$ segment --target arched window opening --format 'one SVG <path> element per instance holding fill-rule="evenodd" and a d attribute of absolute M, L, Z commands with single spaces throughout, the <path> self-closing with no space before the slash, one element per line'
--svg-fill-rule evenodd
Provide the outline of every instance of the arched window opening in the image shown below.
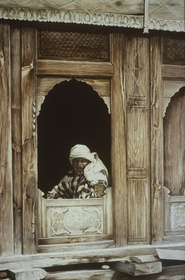
<path fill-rule="evenodd" d="M 72 78 L 70 81 L 65 81 L 58 84 L 48 93 L 43 104 L 42 104 L 40 113 L 37 119 L 38 127 L 38 186 L 45 194 L 54 187 L 70 168 L 69 157 L 70 148 L 76 144 L 84 144 L 88 146 L 92 152 L 96 151 L 106 166 L 110 175 L 111 167 L 111 160 L 110 156 L 111 152 L 111 131 L 110 114 L 108 113 L 108 109 L 102 98 L 94 91 L 92 87 L 85 83 Z"/>
<path fill-rule="evenodd" d="M 185 87 L 182 87 L 172 98 L 167 108 L 166 113 L 164 119 L 164 184 L 170 191 L 171 195 L 179 196 L 180 195 L 185 195 Z"/>

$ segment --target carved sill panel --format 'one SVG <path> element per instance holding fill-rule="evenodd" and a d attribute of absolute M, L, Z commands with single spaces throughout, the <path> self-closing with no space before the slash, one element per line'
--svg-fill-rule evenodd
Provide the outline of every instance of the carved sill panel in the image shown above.
<path fill-rule="evenodd" d="M 174 230 L 185 230 L 185 202 L 183 203 L 172 203 L 171 208 L 171 228 L 172 232 Z"/>
<path fill-rule="evenodd" d="M 38 223 L 39 227 L 39 238 L 61 238 L 64 240 L 75 237 L 85 237 L 89 238 L 89 236 L 100 238 L 105 235 L 109 235 L 112 234 L 112 188 L 108 188 L 107 193 L 103 198 L 81 199 L 46 199 L 42 197 L 43 195 L 42 191 L 38 190 L 38 202 L 39 219 Z"/>
<path fill-rule="evenodd" d="M 51 218 L 48 223 L 47 237 L 63 236 L 81 236 L 85 234 L 94 234 L 96 235 L 103 234 L 103 207 L 99 206 L 96 207 L 92 206 L 84 207 L 78 206 L 80 207 L 69 207 L 61 208 L 50 207 L 48 210 L 47 216 Z"/>
<path fill-rule="evenodd" d="M 170 195 L 170 191 L 168 188 L 164 187 L 164 195 L 165 207 L 164 211 L 165 225 L 165 229 L 166 235 L 170 235 L 174 233 L 179 234 L 185 234 L 185 196 L 172 196 Z"/>

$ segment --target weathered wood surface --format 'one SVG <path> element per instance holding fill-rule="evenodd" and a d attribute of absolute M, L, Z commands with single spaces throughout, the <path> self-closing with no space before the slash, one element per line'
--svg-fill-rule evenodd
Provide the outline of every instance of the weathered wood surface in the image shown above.
<path fill-rule="evenodd" d="M 157 261 L 160 259 L 156 256 L 158 255 L 143 255 L 139 256 L 133 256 L 129 258 L 132 262 L 139 263 L 152 262 Z"/>
<path fill-rule="evenodd" d="M 171 260 L 178 260 L 185 261 L 185 250 L 180 250 L 160 249 L 156 249 L 158 255 L 160 259 Z"/>
<path fill-rule="evenodd" d="M 128 260 L 128 256 L 156 254 L 156 249 L 153 247 L 145 246 L 145 248 L 136 246 L 132 246 L 130 247 L 118 248 L 100 249 L 102 250 L 97 249 L 87 250 L 69 251 L 65 251 L 55 253 L 51 252 L 52 253 L 46 253 L 26 255 L 21 255 L 13 257 L 4 257 L 0 259 L 0 266 L 1 270 L 4 270 L 14 268 L 18 268 L 21 264 L 21 267 L 40 267 L 40 268 L 64 265 L 77 264 L 84 263 L 105 262 Z M 185 244 L 184 247 L 185 249 Z"/>
<path fill-rule="evenodd" d="M 37 92 L 38 96 L 47 95 L 48 93 L 54 86 L 55 85 L 63 81 L 69 80 L 69 78 L 59 77 L 38 77 L 37 82 Z M 99 93 L 101 97 L 108 96 L 110 96 L 110 79 L 104 79 L 98 78 L 100 79 L 90 78 L 83 78 L 83 77 L 79 80 L 86 83 L 93 87 L 93 89 Z M 91 65 L 88 66 L 91 68 Z M 102 74 L 103 75 L 104 75 L 103 71 Z"/>
<path fill-rule="evenodd" d="M 178 79 L 185 80 L 185 66 L 181 65 L 162 65 L 162 77 L 166 79 L 174 79 L 172 80 Z"/>
<path fill-rule="evenodd" d="M 95 77 L 112 77 L 113 75 L 113 66 L 111 63 L 107 62 L 106 63 L 100 62 L 70 62 L 55 60 L 56 61 L 50 60 L 37 60 L 36 65 L 36 73 L 38 76 L 43 75 L 47 75 L 52 76 L 57 75 L 61 75 L 64 77 L 77 77 L 81 76 L 86 77 L 92 76 Z M 101 74 L 104 73 L 103 75 Z"/>
<path fill-rule="evenodd" d="M 10 29 L 9 25 L 4 24 L 0 24 L 0 70 L 1 68 L 0 77 L 0 240 L 1 238 L 0 247 L 0 255 L 10 255 L 14 253 L 13 234 L 13 204 L 12 173 L 12 145 L 11 138 L 12 140 L 11 129 L 11 102 L 10 79 L 11 75 L 10 74 Z"/>
<path fill-rule="evenodd" d="M 133 279 L 133 276 L 127 275 L 123 273 L 115 272 L 112 270 L 108 270 L 104 272 L 101 270 L 81 270 L 79 271 L 55 272 L 51 273 L 51 272 L 47 274 L 46 280 L 87 280 L 91 279 L 96 280 L 126 280 Z M 176 266 L 172 267 L 164 268 L 162 272 L 158 274 L 149 275 L 141 276 L 134 277 L 134 279 L 141 280 L 184 280 L 184 266 Z"/>
<path fill-rule="evenodd" d="M 47 253 L 24 255 L 19 255 L 7 257 L 0 257 L 0 271 L 13 268 L 26 267 L 30 268 L 31 267 L 39 268 L 58 266 L 87 263 L 96 263 L 122 261 L 128 261 L 130 256 L 151 255 L 156 255 L 156 249 L 163 248 L 174 249 L 178 250 L 179 248 L 185 251 L 185 243 L 181 243 L 183 244 L 167 245 L 158 247 L 150 246 L 151 245 L 139 246 L 140 245 L 134 246 L 134 245 L 126 247 L 118 248 L 100 249 L 84 250 L 72 251 L 72 250 L 68 252 L 64 251 L 55 253 L 51 252 L 52 253 Z"/>
<path fill-rule="evenodd" d="M 31 269 L 25 268 L 18 268 L 16 269 L 12 269 L 8 271 L 8 274 L 11 279 L 22 280 L 36 280 L 45 279 L 47 273 L 44 269 L 38 268 L 29 268 Z"/>
<path fill-rule="evenodd" d="M 4 272 L 0 272 L 0 279 L 4 279 L 8 277 L 8 275 L 6 271 L 2 271 Z"/>
<path fill-rule="evenodd" d="M 121 272 L 126 273 L 133 276 L 146 275 L 160 273 L 162 270 L 162 263 L 158 261 L 154 262 L 144 263 L 137 264 L 139 263 L 132 263 L 118 262 L 114 267 L 115 270 Z"/>
<path fill-rule="evenodd" d="M 125 99 L 124 94 L 122 70 L 123 56 L 123 50 L 125 46 L 125 36 L 118 34 L 113 34 L 112 41 L 112 56 L 111 60 L 114 66 L 114 75 L 111 81 L 111 125 L 112 143 L 111 148 L 112 170 L 112 186 L 114 186 L 113 199 L 114 203 L 113 208 L 114 217 L 113 215 L 114 227 L 114 234 L 116 246 L 122 246 L 127 244 L 127 200 L 125 199 L 127 196 L 126 173 L 126 140 L 125 105 Z"/>
<path fill-rule="evenodd" d="M 38 253 L 61 252 L 70 252 L 71 250 L 76 251 L 89 249 L 100 249 L 100 250 L 108 248 L 114 248 L 115 246 L 115 244 L 113 240 L 101 240 L 101 238 L 96 238 L 96 235 L 94 238 L 96 241 L 89 242 L 89 240 L 93 239 L 93 237 L 89 236 L 89 238 L 87 237 L 81 240 L 80 239 L 79 237 L 72 237 L 67 240 L 67 238 L 65 241 L 65 239 L 60 242 L 64 244 L 51 244 L 50 241 L 52 239 L 47 240 L 46 238 L 45 240 L 45 244 L 41 245 L 38 245 Z M 64 243 L 64 241 L 68 242 L 69 243 Z"/>
<path fill-rule="evenodd" d="M 92 279 L 95 280 L 111 280 L 114 274 L 115 274 L 114 270 L 108 270 L 98 269 L 94 270 L 86 269 L 85 270 L 73 271 L 69 271 L 48 273 L 45 279 L 46 280 L 86 280 Z"/>
<path fill-rule="evenodd" d="M 151 106 L 151 220 L 152 225 L 151 230 L 152 240 L 152 244 L 159 244 L 162 242 L 163 228 L 163 194 L 162 190 L 163 176 L 163 125 L 162 90 L 161 67 L 161 41 L 159 37 L 152 37 L 150 40 L 150 78 Z"/>
<path fill-rule="evenodd" d="M 107 234 L 107 240 L 111 235 L 113 230 L 112 227 L 112 188 L 108 188 L 106 194 L 103 198 L 95 198 L 90 200 L 84 199 L 67 199 L 63 200 L 59 199 L 46 199 L 42 197 L 42 192 L 38 191 L 38 197 L 39 205 L 38 203 L 39 219 L 39 237 L 46 238 L 60 238 L 62 243 L 66 242 L 70 243 L 75 242 L 82 242 L 83 239 L 89 242 L 91 241 L 95 241 L 97 236 L 97 242 L 101 236 L 103 240 Z M 114 245 L 114 241 L 111 241 L 110 244 L 107 242 L 106 246 Z M 77 216 L 82 218 L 78 224 L 76 218 Z M 56 250 L 61 250 L 60 246 L 55 246 Z M 97 247 L 98 246 L 94 242 L 94 246 Z M 85 244 L 81 244 L 81 246 L 85 246 Z M 50 251 L 52 248 L 50 245 Z"/>
<path fill-rule="evenodd" d="M 14 219 L 14 242 L 15 254 L 22 254 L 22 189 L 21 185 L 22 181 L 21 177 L 22 171 L 22 152 L 21 119 L 21 96 L 20 92 L 21 84 L 21 64 L 20 57 L 21 59 L 20 49 L 21 51 L 20 44 L 21 37 L 20 32 L 20 28 L 16 27 L 11 29 L 11 40 L 12 44 L 11 49 L 11 72 L 12 70 L 11 77 L 11 81 L 12 89 L 11 87 L 12 97 L 12 104 L 11 108 L 12 116 L 12 156 L 13 178 L 13 186 Z"/>
<path fill-rule="evenodd" d="M 35 86 L 34 63 L 35 59 L 36 39 L 36 34 L 34 29 L 28 28 L 24 27 L 26 28 L 22 28 L 22 58 L 21 89 L 22 97 L 21 101 L 22 107 L 22 173 L 22 192 L 23 201 L 22 199 L 23 213 L 23 254 L 36 252 L 37 232 L 37 216 L 36 218 L 37 210 L 37 185 L 36 176 L 37 172 L 36 151 L 36 128 L 35 124 L 36 120 L 36 110 L 35 106 L 36 92 Z"/>
<path fill-rule="evenodd" d="M 52 88 L 53 90 L 54 85 L 55 85 L 63 81 L 69 80 L 69 78 L 57 77 L 53 76 L 55 77 L 38 77 L 37 82 L 37 114 L 39 114 L 41 107 L 41 106 L 45 99 L 45 97 Z M 102 97 L 110 112 L 110 79 L 103 79 L 99 78 L 97 79 L 91 78 L 87 78 L 79 77 L 80 81 L 84 82 L 93 87 L 94 90 Z M 102 75 L 104 75 L 103 72 Z"/>
<path fill-rule="evenodd" d="M 107 270 L 99 269 L 89 269 L 87 268 L 83 270 L 73 270 L 69 269 L 68 271 L 63 271 L 47 272 L 46 280 L 87 280 L 91 279 L 96 280 L 125 280 L 134 279 L 132 278 L 134 277 L 124 273 L 116 272 L 112 269 L 105 269 Z M 156 274 L 137 276 L 137 280 L 184 280 L 185 269 L 185 265 L 172 265 L 164 267 L 161 273 L 157 274 Z M 12 280 L 12 278 L 4 278 L 4 280 Z M 38 280 L 38 278 L 34 279 L 33 278 L 30 280 Z"/>
<path fill-rule="evenodd" d="M 127 280 L 131 279 L 144 280 L 184 280 L 185 269 L 185 265 L 172 265 L 168 267 L 164 267 L 161 273 L 148 275 L 136 276 L 131 276 L 124 273 L 116 272 L 115 272 L 111 269 L 104 272 L 101 270 L 87 270 L 73 271 L 59 272 L 61 271 L 50 273 L 52 272 L 48 272 L 46 279 L 47 280 L 78 280 L 87 280 L 91 279 L 96 280 Z"/>
<path fill-rule="evenodd" d="M 171 98 L 174 94 L 180 90 L 180 88 L 184 87 L 185 85 L 185 80 L 178 80 L 180 78 L 177 78 L 177 80 L 172 80 L 173 79 L 168 80 L 164 80 L 163 83 L 164 92 L 164 96 L 163 105 L 164 103 L 163 110 L 163 117 L 165 116 L 166 110 L 170 102 Z M 184 71 L 184 78 L 185 76 L 185 69 Z"/>
<path fill-rule="evenodd" d="M 147 38 L 135 37 L 128 36 L 126 42 L 126 58 L 124 66 L 125 88 L 125 92 L 127 100 L 127 135 L 126 139 L 127 147 L 127 190 L 128 194 L 127 198 L 128 202 L 128 243 L 131 244 L 138 242 L 148 243 L 150 239 L 150 225 L 149 221 L 150 217 L 150 188 L 149 181 L 150 171 L 149 144 L 150 140 L 149 123 L 149 62 L 146 58 L 146 53 L 148 53 L 149 47 L 149 42 Z"/>

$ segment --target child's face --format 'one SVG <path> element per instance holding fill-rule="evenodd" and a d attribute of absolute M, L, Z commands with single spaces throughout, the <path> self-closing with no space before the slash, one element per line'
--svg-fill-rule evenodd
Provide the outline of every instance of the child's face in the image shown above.
<path fill-rule="evenodd" d="M 84 169 L 90 162 L 90 161 L 84 158 L 76 158 L 74 159 L 73 159 L 72 163 L 73 169 L 74 169 L 76 173 L 81 174 L 83 174 L 84 170 Z"/>

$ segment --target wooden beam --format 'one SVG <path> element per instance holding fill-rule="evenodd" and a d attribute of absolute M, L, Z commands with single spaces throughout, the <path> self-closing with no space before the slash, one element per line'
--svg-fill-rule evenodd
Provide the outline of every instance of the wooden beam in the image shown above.
<path fill-rule="evenodd" d="M 158 261 L 156 262 L 152 262 L 137 264 L 139 263 L 131 263 L 119 262 L 114 266 L 115 270 L 124 273 L 126 273 L 133 276 L 147 275 L 160 273 L 162 270 L 162 263 Z"/>
<path fill-rule="evenodd" d="M 178 79 L 178 80 L 182 79 L 180 80 L 185 80 L 185 66 L 179 65 L 163 65 L 162 68 L 162 75 L 163 79 L 168 79 L 173 80 Z"/>
<path fill-rule="evenodd" d="M 111 280 L 113 276 L 116 273 L 112 270 L 94 269 L 86 269 L 84 270 L 65 271 L 61 272 L 60 271 L 56 272 L 49 272 L 46 277 L 45 280 L 54 280 L 52 279 L 59 280 L 85 280 L 89 279 L 98 280 Z"/>
<path fill-rule="evenodd" d="M 132 256 L 149 255 L 157 255 L 156 250 L 162 247 L 156 247 L 148 245 L 142 246 L 136 245 L 138 246 L 132 246 L 117 248 L 101 249 L 83 250 L 69 251 L 61 250 L 61 252 L 53 253 L 54 252 L 47 253 L 23 255 L 19 255 L 6 257 L 0 257 L 0 271 L 10 270 L 19 267 L 19 266 L 24 267 L 42 268 L 49 267 L 65 266 L 67 265 L 93 263 L 111 262 L 124 261 L 128 261 L 128 258 Z M 180 249 L 185 251 L 185 243 L 179 244 L 164 246 L 166 248 L 176 250 Z"/>
<path fill-rule="evenodd" d="M 20 268 L 20 267 L 16 269 L 12 269 L 8 271 L 8 275 L 12 278 L 10 279 L 23 280 L 34 280 L 45 279 L 47 273 L 44 269 L 38 268 Z"/>
<path fill-rule="evenodd" d="M 23 223 L 23 253 L 27 254 L 36 252 L 37 232 L 37 175 L 36 136 L 36 96 L 35 77 L 34 68 L 35 54 L 36 44 L 35 46 L 36 38 L 36 32 L 33 28 L 22 28 L 22 63 L 21 84 L 22 120 L 22 186 L 22 191 Z"/>
<path fill-rule="evenodd" d="M 140 256 L 133 256 L 129 258 L 130 260 L 136 263 L 143 263 L 148 262 L 146 263 L 151 262 L 157 261 L 160 259 L 156 256 L 158 255 L 142 255 Z"/>
<path fill-rule="evenodd" d="M 11 96 L 10 79 L 11 75 L 10 68 L 10 29 L 9 25 L 5 24 L 0 24 L 0 89 L 0 236 L 1 240 L 0 249 L 0 256 L 10 255 L 14 253 L 13 216 L 13 199 L 12 176 L 12 146 L 11 123 Z"/>
<path fill-rule="evenodd" d="M 21 125 L 22 127 L 21 118 L 21 95 L 20 91 L 21 85 L 21 65 L 20 56 L 21 58 L 20 49 L 21 49 L 20 42 L 21 38 L 20 37 L 20 29 L 16 27 L 11 27 L 11 56 L 12 64 L 11 83 L 12 87 L 11 92 L 12 104 L 11 108 L 12 116 L 12 158 L 13 176 L 13 180 L 14 214 L 14 242 L 15 254 L 22 254 L 22 187 L 21 189 L 22 179 L 21 177 L 22 173 L 22 144 Z"/>
<path fill-rule="evenodd" d="M 163 182 L 163 117 L 162 98 L 163 94 L 162 89 L 161 64 L 161 46 L 160 37 L 152 37 L 150 40 L 150 95 L 151 100 L 150 102 L 151 106 L 150 111 L 151 109 L 151 228 L 152 244 L 162 244 L 163 226 L 163 194 L 162 190 Z"/>
<path fill-rule="evenodd" d="M 149 60 L 146 59 L 146 54 L 149 53 L 149 42 L 148 38 L 127 36 L 126 41 L 126 53 L 124 70 L 123 70 L 125 77 L 125 91 L 127 108 L 126 121 L 126 133 L 127 137 L 126 141 L 127 145 L 127 188 L 128 222 L 128 244 L 145 243 L 150 243 L 150 135 L 149 122 L 150 118 L 149 111 Z"/>
<path fill-rule="evenodd" d="M 185 250 L 180 250 L 160 249 L 156 249 L 158 255 L 160 259 L 171 260 L 176 260 L 185 261 Z"/>
<path fill-rule="evenodd" d="M 112 34 L 112 62 L 114 66 L 114 75 L 111 82 L 111 111 L 112 143 L 111 147 L 112 159 L 112 185 L 114 189 L 113 192 L 113 207 L 114 219 L 113 217 L 114 225 L 114 235 L 116 246 L 122 246 L 127 244 L 127 196 L 126 173 L 126 143 L 125 112 L 126 106 L 125 101 L 125 97 L 123 85 L 123 76 L 122 72 L 123 58 L 123 54 L 125 38 L 124 35 L 116 34 Z"/>
<path fill-rule="evenodd" d="M 53 60 L 43 60 L 39 59 L 36 63 L 36 73 L 38 76 L 42 75 L 49 76 L 53 76 L 74 77 L 90 77 L 92 76 L 93 78 L 98 77 L 112 77 L 113 75 L 113 66 L 111 63 L 107 62 L 72 62 Z"/>

